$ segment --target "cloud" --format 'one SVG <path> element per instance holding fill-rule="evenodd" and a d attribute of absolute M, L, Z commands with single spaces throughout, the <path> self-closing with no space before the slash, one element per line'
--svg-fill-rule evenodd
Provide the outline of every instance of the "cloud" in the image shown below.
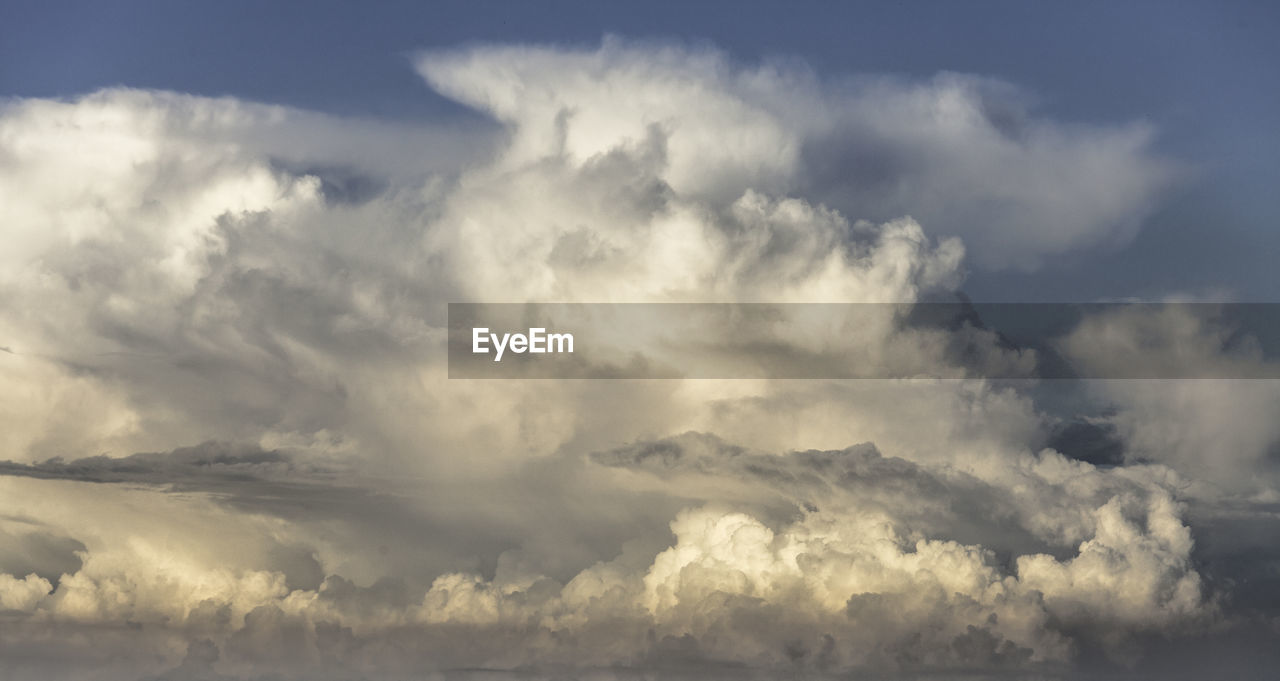
<path fill-rule="evenodd" d="M 1186 626 L 1214 614 L 1189 559 L 1192 541 L 1166 491 L 1152 483 L 1078 464 L 1072 469 L 1047 452 L 1042 469 L 1022 474 L 1020 486 L 1040 485 L 1029 492 L 935 466 L 884 458 L 869 444 L 841 451 L 770 454 L 689 433 L 667 441 L 638 443 L 593 457 L 597 463 L 661 477 L 670 496 L 711 501 L 680 511 L 669 525 L 675 541 L 651 554 L 636 545 L 561 582 L 509 561 L 492 576 L 447 571 L 422 588 L 387 579 L 365 588 L 332 574 L 315 586 L 300 587 L 286 574 L 279 553 L 261 557 L 274 569 L 231 569 L 135 536 L 118 547 L 89 549 L 83 568 L 62 578 L 57 590 L 35 575 L 6 587 L 7 598 L 63 627 L 124 620 L 220 642 L 230 666 L 291 671 L 320 665 L 320 640 L 330 632 L 346 637 L 354 653 L 343 664 L 361 664 L 361 651 L 412 631 L 438 643 L 383 663 L 449 668 L 636 664 L 676 641 L 685 641 L 686 663 L 697 665 L 749 660 L 759 669 L 811 668 L 822 672 L 1042 665 L 1070 660 L 1076 637 L 1115 646 L 1144 631 Z M 242 496 L 254 494 L 253 479 L 299 475 L 281 454 L 208 446 L 168 454 L 7 466 L 5 472 L 114 484 L 169 481 L 171 494 L 221 489 L 227 480 L 243 477 Z M 1036 524 L 1025 507 L 1054 498 L 1064 511 L 1077 511 L 1086 539 L 1073 549 L 1070 538 Z M 962 525 L 988 515 L 984 540 L 1017 557 L 1002 558 L 984 546 L 936 538 L 974 532 Z M 1017 551 L 1020 543 L 1067 555 Z"/>
<path fill-rule="evenodd" d="M 199 446 L 178 449 L 170 453 L 148 453 L 119 457 L 96 456 L 68 462 L 54 459 L 34 464 L 20 464 L 12 462 L 0 462 L 0 475 L 96 482 L 133 483 L 176 486 L 182 489 L 201 482 L 212 483 L 247 482 L 271 473 L 280 478 L 294 471 L 289 460 L 278 451 L 265 451 L 256 448 L 211 442 Z"/>
<path fill-rule="evenodd" d="M 1257 337 L 1249 334 L 1221 307 L 1210 304 L 1174 304 L 1162 306 L 1118 307 L 1088 316 L 1058 343 L 1065 356 L 1098 375 L 1158 376 L 1166 373 L 1203 378 L 1185 381 L 1150 379 L 1090 381 L 1092 393 L 1110 406 L 1110 413 L 1101 419 L 1125 443 L 1128 460 L 1160 462 L 1172 466 L 1193 481 L 1193 494 L 1216 499 L 1241 493 L 1273 501 L 1277 496 L 1276 452 L 1280 450 L 1280 425 L 1267 416 L 1280 398 L 1276 361 L 1265 353 Z"/>
<path fill-rule="evenodd" d="M 416 64 L 429 83 L 443 93 L 494 116 L 508 127 L 513 140 L 499 167 L 506 169 L 554 156 L 576 165 L 604 156 L 620 146 L 661 139 L 662 180 L 678 195 L 703 197 L 720 205 L 735 199 L 743 186 L 768 193 L 804 195 L 858 217 L 881 221 L 909 213 L 936 234 L 961 236 L 980 267 L 1034 269 L 1047 257 L 1081 250 L 1122 245 L 1132 239 L 1160 192 L 1176 176 L 1174 165 L 1150 152 L 1153 131 L 1148 125 L 1098 126 L 1063 124 L 1033 113 L 1027 95 L 1008 83 L 963 74 L 944 74 L 924 83 L 882 77 L 845 81 L 823 80 L 799 63 L 784 62 L 739 68 L 720 52 L 607 38 L 597 50 L 520 46 L 484 46 L 422 54 Z"/>
<path fill-rule="evenodd" d="M 0 574 L 15 576 L 25 576 L 34 575 L 49 581 L 55 586 L 60 575 L 73 573 L 81 567 L 83 552 L 86 548 L 84 544 L 63 534 L 52 532 L 40 523 L 24 518 L 6 518 L 0 521 Z"/>
<path fill-rule="evenodd" d="M 739 68 L 718 52 L 607 40 L 599 50 L 481 47 L 422 55 L 416 64 L 431 85 L 497 120 L 474 128 L 343 119 L 231 100 L 112 88 L 72 100 L 13 100 L 0 113 L 0 219 L 8 247 L 0 255 L 0 496 L 6 500 L 0 535 L 0 674 L 9 678 L 411 678 L 515 673 L 549 677 L 1058 674 L 1081 662 L 1111 672 L 1159 640 L 1259 631 L 1271 611 L 1220 619 L 1221 555 L 1202 548 L 1199 497 L 1183 494 L 1202 469 L 1146 453 L 1169 409 L 1139 393 L 1114 416 L 1050 414 L 1027 384 L 980 381 L 448 381 L 444 362 L 446 301 L 914 301 L 955 291 L 970 261 L 981 267 L 1033 267 L 1044 258 L 1125 241 L 1170 175 L 1142 126 L 1070 126 L 1037 114 L 1013 87 L 973 76 L 828 82 L 791 63 Z M 1097 466 L 1048 449 L 1061 422 L 1111 423 L 1126 449 Z M 886 322 L 859 330 L 866 347 L 929 365 L 951 361 L 947 351 Z M 1251 429 L 1268 420 L 1254 407 L 1193 422 L 1224 437 L 1234 416 Z M 799 350 L 850 338 L 835 324 L 823 336 L 779 338 Z M 709 327 L 707 342 L 729 339 L 732 327 Z"/>
<path fill-rule="evenodd" d="M 46 596 L 53 591 L 53 587 L 49 581 L 34 574 L 28 574 L 23 580 L 4 573 L 0 578 L 0 608 L 7 610 L 30 611 Z"/>

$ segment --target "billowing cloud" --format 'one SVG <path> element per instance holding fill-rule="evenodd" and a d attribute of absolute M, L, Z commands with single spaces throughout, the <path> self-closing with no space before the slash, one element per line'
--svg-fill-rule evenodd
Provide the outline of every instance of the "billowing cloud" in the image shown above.
<path fill-rule="evenodd" d="M 1027 94 L 1004 82 L 949 73 L 922 84 L 881 77 L 831 82 L 792 62 L 740 68 L 718 52 L 607 39 L 598 50 L 568 50 L 538 47 L 482 47 L 421 55 L 417 67 L 439 91 L 491 114 L 509 126 L 512 142 L 501 168 L 514 168 L 538 159 L 561 158 L 574 165 L 603 157 L 623 145 L 650 146 L 652 159 L 664 166 L 660 177 L 676 194 L 703 197 L 718 205 L 735 200 L 744 186 L 775 194 L 803 193 L 857 217 L 885 220 L 909 213 L 936 234 L 960 236 L 971 247 L 973 261 L 984 267 L 1035 269 L 1044 258 L 1078 250 L 1124 244 L 1133 237 L 1157 195 L 1175 175 L 1174 167 L 1149 151 L 1153 131 L 1142 123 L 1112 127 L 1069 126 L 1034 114 Z"/>
<path fill-rule="evenodd" d="M 326 631 L 346 632 L 352 647 L 375 648 L 412 630 L 426 641 L 421 660 L 402 651 L 392 663 L 438 667 L 551 665 L 622 666 L 641 663 L 659 642 L 685 640 L 688 665 L 750 659 L 755 667 L 782 671 L 799 667 L 835 673 L 846 669 L 1040 665 L 1069 660 L 1073 634 L 1112 644 L 1135 633 L 1193 623 L 1213 614 L 1189 562 L 1190 538 L 1166 492 L 1156 487 L 1118 482 L 1112 500 L 1085 514 L 1093 535 L 1064 560 L 1042 553 L 1021 555 L 1010 565 L 985 548 L 922 535 L 919 522 L 892 514 L 920 497 L 902 489 L 904 477 L 937 482 L 955 474 L 926 472 L 904 461 L 884 461 L 871 449 L 767 455 L 687 436 L 675 441 L 638 445 L 643 453 L 602 455 L 602 462 L 651 469 L 649 452 L 663 451 L 665 475 L 717 472 L 731 481 L 754 484 L 789 473 L 808 500 L 797 518 L 770 526 L 750 513 L 727 510 L 724 501 L 680 511 L 670 525 L 674 543 L 646 559 L 635 549 L 588 567 L 564 583 L 508 565 L 490 579 L 474 573 L 443 573 L 422 592 L 388 581 L 363 589 L 333 575 L 313 589 L 292 588 L 281 571 L 231 570 L 165 549 L 139 536 L 118 548 L 90 553 L 84 568 L 63 578 L 57 590 L 35 575 L 6 585 L 5 599 L 58 625 L 133 621 L 162 638 L 197 634 L 221 640 L 234 659 L 251 668 L 261 663 L 308 668 L 319 663 Z M 972 481 L 954 493 L 990 503 L 999 498 Z M 892 490 L 864 503 L 858 486 Z M 947 515 L 949 503 L 915 513 Z M 1102 475 L 1085 464 L 1076 476 Z M 360 654 L 342 663 L 360 665 Z"/>
<path fill-rule="evenodd" d="M 471 127 L 347 120 L 229 100 L 115 88 L 68 101 L 15 100 L 0 111 L 0 347 L 0 549 L 0 676 L 17 679 L 451 678 L 457 674 L 611 678 L 882 674 L 1054 674 L 1148 663 L 1151 640 L 1200 640 L 1275 627 L 1275 611 L 1234 612 L 1217 554 L 1205 550 L 1196 522 L 1231 495 L 1202 493 L 1188 442 L 1212 442 L 1238 420 L 1253 436 L 1217 442 L 1257 464 L 1271 436 L 1259 407 L 1224 414 L 1166 408 L 1175 394 L 1108 396 L 1101 414 L 1050 414 L 1040 385 L 983 381 L 448 381 L 444 359 L 446 301 L 633 301 L 904 302 L 955 292 L 968 264 L 1030 268 L 1048 256 L 1124 242 L 1170 177 L 1141 126 L 1070 126 L 1035 113 L 1015 88 L 975 76 L 825 82 L 795 64 L 742 68 L 715 52 L 608 40 L 597 50 L 486 46 L 421 56 L 416 65 L 432 86 L 496 121 Z M 1094 465 L 1050 448 L 1068 422 L 1108 425 L 1125 450 Z M 862 328 L 858 341 L 929 365 L 949 357 L 890 323 Z M 1161 438 L 1161 426 L 1193 411 L 1205 438 Z M 1242 502 L 1252 528 L 1272 528 L 1265 488 Z M 840 341 L 843 329 L 782 340 L 799 346 Z M 729 328 L 706 328 L 707 343 L 728 337 Z"/>

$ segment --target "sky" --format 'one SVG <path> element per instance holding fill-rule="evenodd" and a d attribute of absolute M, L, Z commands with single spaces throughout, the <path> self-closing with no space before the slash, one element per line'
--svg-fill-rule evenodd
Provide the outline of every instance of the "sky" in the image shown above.
<path fill-rule="evenodd" d="M 1264 3 L 884 3 L 816 4 L 322 3 L 6 3 L 0 8 L 0 668 L 0 679 L 111 681 L 527 679 L 1268 679 L 1280 661 L 1280 387 L 1274 350 L 1211 303 L 1275 301 L 1276 87 L 1278 12 Z M 592 346 L 574 358 L 574 378 L 461 379 L 449 371 L 450 303 L 582 303 L 629 350 L 594 380 Z M 1093 307 L 1032 345 L 993 332 L 976 313 L 932 327 L 904 311 L 937 302 L 1154 302 Z M 778 365 L 800 358 L 804 377 L 624 379 L 658 368 L 671 349 Z M 637 330 L 624 303 L 702 303 L 710 315 Z M 734 315 L 736 302 L 774 305 L 763 328 Z M 1045 357 L 1095 380 L 1064 380 L 1041 368 Z"/>
<path fill-rule="evenodd" d="M 969 294 L 983 301 L 1064 301 L 1156 295 L 1175 286 L 1235 300 L 1267 302 L 1280 293 L 1269 266 L 1280 253 L 1273 189 L 1280 177 L 1280 149 L 1272 128 L 1280 113 L 1280 94 L 1267 84 L 1280 52 L 1273 37 L 1280 28 L 1280 12 L 1266 2 L 1097 2 L 1038 4 L 1011 2 L 822 3 L 794 8 L 785 3 L 756 3 L 746 12 L 733 3 L 387 2 L 370 11 L 359 3 L 322 1 L 310 3 L 5 3 L 0 30 L 0 96 L 69 96 L 115 85 L 176 90 L 211 96 L 228 95 L 334 113 L 400 118 L 473 114 L 422 86 L 406 56 L 417 50 L 488 41 L 592 45 L 605 34 L 712 44 L 746 63 L 772 58 L 799 59 L 831 78 L 873 73 L 923 77 L 946 71 L 994 76 L 1023 87 L 1042 109 L 1070 122 L 1148 121 L 1157 130 L 1154 148 L 1185 165 L 1187 176 L 1155 206 L 1137 237 L 1125 244 L 1055 263 L 1029 277 L 1020 272 L 978 272 L 966 283 Z"/>

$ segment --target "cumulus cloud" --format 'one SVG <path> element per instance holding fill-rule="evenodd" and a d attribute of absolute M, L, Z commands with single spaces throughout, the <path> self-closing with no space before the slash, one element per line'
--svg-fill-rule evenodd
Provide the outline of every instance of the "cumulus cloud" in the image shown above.
<path fill-rule="evenodd" d="M 1140 663 L 1144 641 L 1246 624 L 1221 619 L 1218 587 L 1183 496 L 1199 469 L 1147 453 L 1163 409 L 1138 428 L 1144 395 L 1110 417 L 1127 450 L 1099 467 L 1048 448 L 1060 423 L 1024 385 L 979 381 L 448 381 L 445 362 L 445 302 L 913 302 L 960 287 L 967 266 L 1030 268 L 1049 256 L 1125 241 L 1170 175 L 1141 126 L 1071 126 L 1038 115 L 1014 87 L 973 76 L 827 82 L 794 63 L 741 68 L 717 52 L 607 40 L 599 50 L 486 46 L 424 55 L 416 63 L 429 84 L 497 122 L 465 128 L 340 119 L 226 99 L 115 89 L 65 101 L 14 100 L 0 112 L 0 219 L 8 245 L 0 255 L 0 495 L 5 499 L 0 534 L 0 675 L 16 679 L 432 678 L 462 673 L 573 677 L 1058 673 L 1078 663 Z M 950 356 L 887 323 L 862 329 L 867 346 L 946 365 Z M 839 324 L 824 338 L 782 337 L 796 347 L 839 339 Z M 731 329 L 707 328 L 711 343 Z"/>
<path fill-rule="evenodd" d="M 670 440 L 637 443 L 593 457 L 598 464 L 662 477 L 669 496 L 712 500 L 678 512 L 670 526 L 673 542 L 650 556 L 637 546 L 586 568 L 562 582 L 507 561 L 492 577 L 466 572 L 445 572 L 423 588 L 387 580 L 363 589 L 336 575 L 311 588 L 298 588 L 281 569 L 230 568 L 135 537 L 118 547 L 90 552 L 82 569 L 62 577 L 57 590 L 35 575 L 6 586 L 6 598 L 62 627 L 127 620 L 166 634 L 154 646 L 197 635 L 220 641 L 232 666 L 294 670 L 319 666 L 327 631 L 345 636 L 355 652 L 413 631 L 431 641 L 419 656 L 400 653 L 390 663 L 441 668 L 478 666 L 633 665 L 682 640 L 688 666 L 747 660 L 756 668 L 774 671 L 805 668 L 834 673 L 855 669 L 1034 667 L 1070 660 L 1076 637 L 1115 646 L 1146 630 L 1185 626 L 1213 615 L 1189 558 L 1193 542 L 1166 490 L 1158 482 L 1065 462 L 1052 451 L 1012 489 L 940 466 L 884 458 L 869 444 L 842 451 L 772 454 L 743 448 L 705 435 L 689 434 Z M 280 464 L 281 456 L 208 447 L 171 454 L 6 468 L 6 472 L 118 483 L 169 480 L 183 493 L 197 489 L 195 481 L 256 474 Z M 1046 526 L 1024 509 L 1055 494 L 1063 512 L 1075 511 L 1080 527 L 1067 531 Z M 986 515 L 1001 519 L 979 528 L 1004 553 L 935 536 L 965 535 L 962 525 Z M 1065 554 L 1018 552 L 1019 545 Z M 1072 531 L 1083 533 L 1085 540 L 1072 548 Z M 344 666 L 368 662 L 355 653 Z"/>
<path fill-rule="evenodd" d="M 1149 151 L 1153 131 L 1142 123 L 1111 127 L 1065 125 L 1035 114 L 1028 105 L 1029 96 L 1007 83 L 959 74 L 944 74 L 924 84 L 880 77 L 830 83 L 792 62 L 740 69 L 719 52 L 607 39 L 598 50 L 580 50 L 519 46 L 481 47 L 421 55 L 417 67 L 440 92 L 492 114 L 509 127 L 513 140 L 503 167 L 559 156 L 579 164 L 621 147 L 662 141 L 663 180 L 678 194 L 705 197 L 717 203 L 733 201 L 744 185 L 772 193 L 802 192 L 858 217 L 884 220 L 908 213 L 930 227 L 934 234 L 962 236 L 980 267 L 1035 269 L 1047 256 L 1126 243 L 1133 237 L 1160 190 L 1175 176 L 1174 167 Z"/>

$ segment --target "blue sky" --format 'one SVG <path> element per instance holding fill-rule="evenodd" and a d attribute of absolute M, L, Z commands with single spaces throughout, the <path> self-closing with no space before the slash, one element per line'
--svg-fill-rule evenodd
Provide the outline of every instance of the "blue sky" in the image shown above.
<path fill-rule="evenodd" d="M 0 96 L 69 96 L 116 84 L 210 95 L 228 95 L 337 113 L 409 118 L 471 115 L 426 88 L 406 57 L 411 51 L 479 42 L 518 42 L 596 45 L 604 34 L 712 44 L 747 64 L 772 56 L 801 58 L 826 78 L 871 72 L 923 77 L 947 70 L 1007 79 L 1039 97 L 1038 110 L 1062 121 L 1087 123 L 1150 122 L 1158 129 L 1155 149 L 1187 166 L 1188 178 L 1162 198 L 1137 239 L 1119 253 L 1084 252 L 1031 274 L 975 272 L 966 286 L 979 299 L 1071 300 L 1221 289 L 1242 300 L 1270 301 L 1280 297 L 1280 281 L 1270 270 L 1280 251 L 1280 232 L 1272 189 L 1280 183 L 1280 138 L 1274 130 L 1280 107 L 1274 72 L 1280 60 L 1280 10 L 1268 2 L 1131 2 L 1060 3 L 988 2 L 846 3 L 525 3 L 309 2 L 303 3 L 9 2 L 0 11 Z"/>

